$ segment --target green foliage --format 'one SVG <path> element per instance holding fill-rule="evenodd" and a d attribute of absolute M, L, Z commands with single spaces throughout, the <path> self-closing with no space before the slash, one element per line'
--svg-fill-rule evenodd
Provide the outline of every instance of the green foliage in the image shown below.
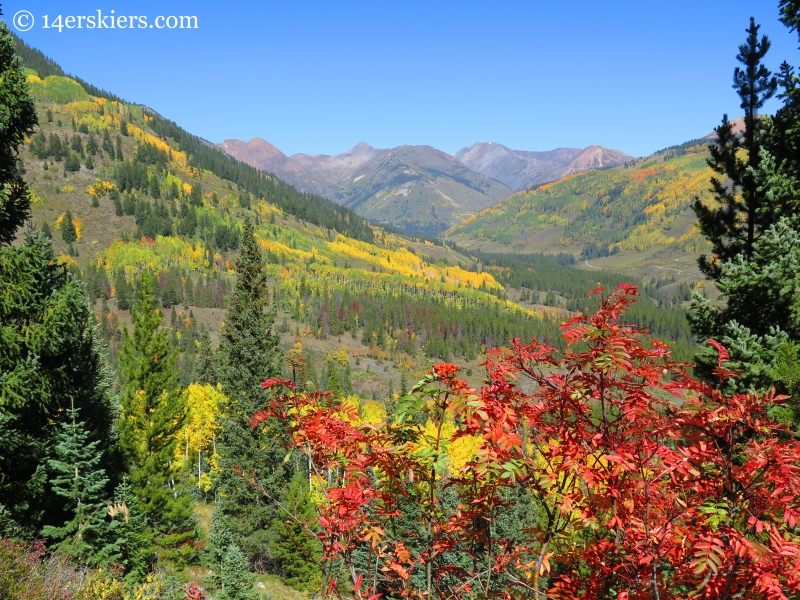
<path fill-rule="evenodd" d="M 46 102 L 52 102 L 60 104 L 65 104 L 77 101 L 87 101 L 92 99 L 80 84 L 71 78 L 62 76 L 50 75 L 39 81 L 33 80 L 30 84 L 31 94 L 36 100 Z"/>
<path fill-rule="evenodd" d="M 723 273 L 717 285 L 727 302 L 723 308 L 715 307 L 707 298 L 697 295 L 693 298 L 690 319 L 693 331 L 701 339 L 714 338 L 727 347 L 731 355 L 731 366 L 743 370 L 743 378 L 728 381 L 727 385 L 734 391 L 767 389 L 776 383 L 774 376 L 776 370 L 784 372 L 785 368 L 773 363 L 778 359 L 785 344 L 800 340 L 800 303 L 795 292 L 800 271 L 800 235 L 798 217 L 784 218 L 766 231 L 756 243 L 749 261 L 742 254 L 729 262 L 722 263 Z M 698 373 L 711 382 L 716 358 L 705 349 L 697 357 Z M 783 377 L 792 377 L 788 372 Z M 787 384 L 784 391 L 791 389 Z"/>
<path fill-rule="evenodd" d="M 698 195 L 702 200 L 709 196 L 707 189 L 709 169 L 705 161 L 707 154 L 704 144 L 698 140 L 694 145 L 674 153 L 664 160 L 665 154 L 652 156 L 629 168 L 622 167 L 581 173 L 517 194 L 467 219 L 444 234 L 448 240 L 459 240 L 463 238 L 512 247 L 504 252 L 536 250 L 558 252 L 565 244 L 583 247 L 594 246 L 609 254 L 618 249 L 644 250 L 653 247 L 687 244 L 682 238 L 688 231 L 692 204 Z M 551 243 L 544 242 L 537 247 L 532 234 L 549 231 L 557 234 Z"/>
<path fill-rule="evenodd" d="M 204 328 L 201 332 L 198 345 L 198 357 L 194 367 L 194 382 L 201 384 L 206 384 L 215 385 L 218 381 L 217 370 L 218 370 L 216 354 L 211 346 L 210 336 L 208 330 Z"/>
<path fill-rule="evenodd" d="M 91 157 L 97 155 L 99 148 L 97 142 L 93 134 L 89 134 L 86 145 L 86 154 Z"/>
<path fill-rule="evenodd" d="M 271 493 L 281 497 L 291 477 L 290 471 L 283 459 L 285 454 L 280 445 L 280 432 L 272 421 L 254 429 L 248 420 L 267 402 L 267 395 L 260 387 L 265 378 L 280 375 L 282 358 L 279 337 L 273 332 L 274 312 L 268 311 L 266 292 L 267 274 L 260 250 L 254 238 L 252 221 L 245 220 L 242 247 L 236 263 L 237 282 L 230 299 L 219 350 L 220 366 L 218 373 L 227 402 L 221 409 L 221 431 L 217 444 L 219 471 L 217 488 L 220 495 L 219 508 L 224 524 L 233 534 L 235 543 L 248 555 L 252 564 L 259 570 L 275 568 L 268 550 L 277 533 L 270 528 L 276 517 L 275 506 L 239 475 L 252 476 Z"/>
<path fill-rule="evenodd" d="M 71 519 L 61 527 L 45 526 L 41 534 L 55 542 L 53 548 L 63 551 L 87 564 L 100 565 L 118 562 L 121 541 L 115 531 L 120 522 L 107 520 L 106 485 L 109 480 L 100 464 L 102 460 L 102 451 L 99 440 L 89 442 L 89 436 L 84 423 L 77 421 L 79 410 L 72 408 L 66 412 L 67 420 L 61 424 L 61 430 L 55 443 L 55 457 L 48 461 L 51 477 L 50 482 L 53 492 L 66 500 L 65 509 L 72 512 Z"/>
<path fill-rule="evenodd" d="M 81 164 L 79 155 L 71 153 L 72 154 L 68 154 L 64 162 L 64 168 L 65 172 L 76 172 L 80 171 Z"/>
<path fill-rule="evenodd" d="M 77 236 L 73 221 L 72 215 L 69 209 L 65 213 L 61 225 L 62 240 L 69 244 L 77 240 Z"/>
<path fill-rule="evenodd" d="M 236 544 L 230 544 L 223 555 L 220 567 L 219 580 L 220 590 L 216 595 L 217 600 L 255 600 L 257 596 L 254 586 L 255 578 L 249 570 L 248 558 Z"/>
<path fill-rule="evenodd" d="M 177 388 L 176 353 L 168 340 L 167 331 L 161 327 L 162 315 L 156 304 L 154 275 L 147 270 L 142 273 L 135 303 L 132 309 L 133 331 L 124 330 L 124 345 L 120 360 L 120 375 L 124 385 L 121 400 L 121 411 L 119 425 L 120 443 L 130 468 L 133 488 L 141 509 L 148 518 L 148 532 L 158 549 L 159 557 L 173 563 L 184 564 L 194 556 L 195 525 L 192 513 L 191 498 L 180 490 L 175 481 L 177 475 L 174 457 L 177 433 L 182 429 L 186 410 L 184 397 Z"/>
<path fill-rule="evenodd" d="M 94 319 L 86 301 L 84 287 L 53 260 L 50 240 L 41 234 L 33 234 L 23 244 L 0 249 L 0 394 L 0 497 L 11 519 L 27 533 L 36 533 L 42 525 L 62 525 L 68 516 L 63 500 L 46 485 L 46 467 L 68 408 L 72 406 L 80 410 L 90 442 L 98 441 L 97 452 L 104 453 L 100 465 L 110 475 L 116 471 L 113 461 L 112 409 L 107 393 L 107 382 L 93 334 Z"/>
<path fill-rule="evenodd" d="M 291 507 L 292 516 L 282 514 L 277 517 L 273 526 L 283 534 L 272 546 L 272 552 L 280 567 L 282 577 L 289 585 L 298 590 L 306 592 L 319 592 L 322 580 L 318 565 L 322 554 L 322 548 L 319 542 L 308 535 L 308 523 L 314 523 L 317 515 L 311 496 L 308 477 L 305 473 L 296 472 L 286 493 L 286 506 Z"/>
<path fill-rule="evenodd" d="M 740 98 L 744 116 L 744 131 L 741 137 L 735 134 L 726 114 L 717 130 L 717 139 L 709 148 L 711 154 L 708 163 L 716 175 L 710 179 L 718 207 L 709 207 L 698 199 L 693 207 L 698 219 L 698 226 L 703 235 L 711 242 L 713 255 L 710 260 L 703 254 L 698 261 L 699 268 L 708 278 L 718 280 L 722 275 L 721 263 L 741 254 L 750 259 L 755 243 L 766 228 L 774 222 L 778 207 L 766 201 L 758 174 L 761 160 L 761 133 L 764 129 L 757 112 L 777 89 L 777 80 L 761 62 L 771 46 L 767 37 L 758 38 L 759 27 L 751 16 L 747 42 L 740 46 L 737 58 L 744 68 L 735 68 L 733 86 Z M 743 150 L 745 157 L 739 156 Z"/>
<path fill-rule="evenodd" d="M 116 533 L 122 541 L 119 563 L 125 570 L 127 580 L 137 582 L 143 581 L 152 562 L 155 549 L 147 530 L 147 519 L 140 509 L 139 504 L 129 480 L 126 476 L 121 483 L 115 488 L 112 508 L 117 524 Z"/>
<path fill-rule="evenodd" d="M 6 24 L 4 20 L 0 24 L 0 104 L 4 115 L 0 123 L 0 246 L 8 244 L 14 239 L 17 230 L 29 216 L 30 201 L 28 189 L 19 172 L 17 160 L 19 149 L 24 142 L 25 137 L 31 134 L 38 123 L 34 103 L 28 91 L 27 84 L 21 61 L 15 53 L 15 43 Z"/>

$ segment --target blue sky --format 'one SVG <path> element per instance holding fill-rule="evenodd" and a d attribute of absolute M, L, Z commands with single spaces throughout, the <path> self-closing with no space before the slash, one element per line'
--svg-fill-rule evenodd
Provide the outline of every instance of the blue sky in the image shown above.
<path fill-rule="evenodd" d="M 739 115 L 738 100 L 731 86 L 735 57 L 752 14 L 774 43 L 766 62 L 774 70 L 783 60 L 800 65 L 797 39 L 777 21 L 777 0 L 567 1 L 528 0 L 367 2 L 294 0 L 289 2 L 106 0 L 60 2 L 17 0 L 2 3 L 6 20 L 24 8 L 36 16 L 34 28 L 20 36 L 80 77 L 134 102 L 146 104 L 196 134 L 212 141 L 263 137 L 286 153 L 341 153 L 363 140 L 378 148 L 406 144 L 428 144 L 450 153 L 478 141 L 496 141 L 516 149 L 539 150 L 600 144 L 639 156 L 705 134 L 718 123 L 723 113 Z M 197 30 L 43 30 L 43 17 L 96 14 L 98 8 L 105 14 L 148 15 L 150 24 L 159 15 L 197 15 Z"/>

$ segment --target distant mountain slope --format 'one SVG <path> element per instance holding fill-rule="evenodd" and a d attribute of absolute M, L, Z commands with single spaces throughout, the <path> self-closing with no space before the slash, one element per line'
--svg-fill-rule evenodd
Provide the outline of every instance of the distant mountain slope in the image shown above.
<path fill-rule="evenodd" d="M 631 161 L 632 157 L 620 151 L 594 145 L 583 149 L 567 148 L 559 148 L 549 151 L 537 152 L 513 150 L 501 144 L 489 142 L 475 144 L 470 147 L 459 150 L 454 156 L 472 170 L 502 183 L 515 191 L 527 189 L 539 184 L 554 181 L 570 174 L 613 166 Z"/>
<path fill-rule="evenodd" d="M 471 170 L 454 157 L 429 146 L 402 146 L 391 149 L 376 149 L 363 142 L 347 152 L 336 155 L 320 155 L 296 154 L 288 157 L 264 139 L 255 138 L 249 142 L 227 140 L 218 145 L 234 157 L 261 170 L 273 173 L 303 190 L 325 196 L 376 222 L 393 225 L 412 235 L 434 236 L 460 220 L 511 195 L 513 191 L 501 183 Z"/>
<path fill-rule="evenodd" d="M 698 252 L 703 242 L 693 226 L 695 220 L 691 205 L 696 196 L 709 200 L 709 180 L 711 172 L 706 164 L 707 146 L 695 140 L 684 145 L 670 148 L 647 159 L 605 170 L 569 175 L 558 181 L 542 185 L 534 190 L 520 193 L 463 221 L 445 233 L 446 238 L 462 246 L 509 252 L 561 252 L 566 250 L 595 257 L 626 250 L 642 251 L 669 247 Z"/>
<path fill-rule="evenodd" d="M 146 125 L 162 139 L 174 142 L 179 150 L 187 154 L 187 165 L 192 168 L 209 171 L 220 178 L 232 182 L 257 198 L 263 198 L 290 214 L 318 226 L 329 227 L 354 238 L 367 241 L 374 239 L 373 228 L 366 220 L 347 208 L 340 206 L 321 196 L 299 192 L 290 185 L 250 166 L 235 160 L 213 144 L 188 132 L 173 122 L 144 106 L 132 105 L 147 114 Z M 94 97 L 125 104 L 119 97 L 96 87 L 74 76 L 62 81 L 65 72 L 59 65 L 12 34 L 17 51 L 26 67 L 34 70 L 45 85 L 39 93 L 47 94 L 41 100 L 59 103 Z M 74 91 L 76 96 L 67 98 Z"/>

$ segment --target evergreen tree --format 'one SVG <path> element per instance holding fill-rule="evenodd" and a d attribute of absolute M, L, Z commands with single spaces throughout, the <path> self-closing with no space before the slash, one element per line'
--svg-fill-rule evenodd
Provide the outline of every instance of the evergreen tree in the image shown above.
<path fill-rule="evenodd" d="M 765 199 L 758 173 L 761 157 L 761 133 L 764 128 L 757 111 L 776 93 L 777 80 L 761 62 L 771 46 L 767 36 L 758 37 L 759 27 L 751 17 L 746 43 L 740 46 L 737 60 L 744 66 L 735 68 L 733 86 L 740 98 L 744 116 L 744 131 L 741 137 L 736 136 L 726 114 L 717 130 L 717 141 L 709 146 L 711 156 L 707 162 L 714 172 L 723 177 L 713 177 L 711 181 L 713 193 L 720 207 L 708 207 L 697 199 L 693 206 L 700 231 L 712 244 L 712 258 L 702 255 L 698 262 L 701 271 L 710 279 L 718 280 L 722 276 L 721 263 L 741 254 L 748 258 L 752 255 L 754 244 L 766 228 L 775 221 L 775 209 Z"/>
<path fill-rule="evenodd" d="M 110 160 L 115 160 L 115 154 L 113 144 L 109 132 L 105 130 L 103 137 L 102 149 L 108 154 Z"/>
<path fill-rule="evenodd" d="M 119 192 L 115 187 L 109 194 L 113 202 L 116 216 L 120 217 L 124 215 L 124 212 Z"/>
<path fill-rule="evenodd" d="M 98 151 L 98 146 L 95 138 L 93 134 L 89 134 L 86 145 L 86 151 L 87 155 L 92 157 L 96 155 Z"/>
<path fill-rule="evenodd" d="M 85 165 L 87 170 L 93 170 L 95 165 L 91 155 L 87 155 L 85 162 Z M 99 206 L 99 202 L 96 197 L 93 197 L 93 206 Z"/>
<path fill-rule="evenodd" d="M 134 582 L 142 581 L 145 577 L 154 558 L 155 549 L 151 544 L 150 538 L 147 534 L 147 521 L 145 516 L 140 510 L 138 501 L 133 492 L 133 488 L 127 476 L 114 490 L 114 502 L 109 512 L 118 523 L 116 533 L 121 541 L 121 547 L 119 563 L 125 570 L 127 579 Z"/>
<path fill-rule="evenodd" d="M 216 362 L 216 357 L 212 347 L 209 333 L 207 329 L 203 328 L 200 334 L 198 345 L 198 356 L 197 361 L 194 366 L 194 379 L 196 383 L 203 384 L 215 385 L 218 381 Z"/>
<path fill-rule="evenodd" d="M 52 235 L 50 227 L 46 220 L 42 224 L 41 231 L 42 235 L 49 239 L 52 239 Z"/>
<path fill-rule="evenodd" d="M 0 249 L 0 329 L 3 341 L 0 356 L 0 474 L 0 501 L 18 524 L 30 533 L 35 533 L 41 525 L 63 525 L 68 516 L 63 500 L 46 486 L 46 466 L 67 408 L 73 405 L 80 410 L 90 441 L 99 441 L 98 451 L 103 453 L 102 466 L 110 477 L 118 472 L 112 449 L 115 442 L 111 434 L 112 410 L 107 393 L 107 383 L 93 333 L 94 320 L 87 302 L 83 285 L 54 262 L 50 240 L 42 234 L 31 234 L 25 244 Z"/>
<path fill-rule="evenodd" d="M 76 230 L 74 226 L 71 212 L 68 208 L 62 220 L 61 227 L 62 239 L 69 244 L 77 240 Z"/>
<path fill-rule="evenodd" d="M 6 24 L 4 20 L 0 24 L 0 105 L 4 114 L 0 123 L 0 197 L 0 247 L 11 242 L 17 230 L 29 216 L 30 201 L 28 189 L 20 174 L 18 166 L 18 152 L 26 137 L 30 135 L 38 123 L 35 106 L 28 92 L 27 82 L 20 59 L 14 53 L 15 44 Z"/>
<path fill-rule="evenodd" d="M 0 480 L 0 511 L 25 534 L 36 535 L 42 526 L 64 524 L 70 513 L 62 498 L 46 485 L 46 470 L 68 407 L 80 408 L 89 442 L 99 441 L 100 465 L 110 475 L 117 475 L 113 458 L 112 411 L 107 393 L 108 383 L 104 375 L 92 328 L 94 320 L 87 303 L 83 286 L 54 261 L 50 239 L 43 234 L 30 233 L 22 244 L 9 246 L 30 211 L 27 187 L 20 174 L 17 161 L 19 147 L 36 124 L 36 113 L 19 60 L 14 54 L 14 42 L 5 22 L 0 21 L 0 108 L 4 117 L 0 120 L 0 322 Z"/>
<path fill-rule="evenodd" d="M 775 386 L 781 391 L 794 394 L 800 381 L 796 352 L 800 338 L 800 303 L 797 299 L 797 273 L 800 266 L 800 176 L 798 150 L 800 146 L 800 90 L 791 68 L 784 62 L 777 82 L 760 63 L 769 47 L 766 37 L 757 40 L 757 27 L 751 19 L 747 43 L 740 47 L 739 59 L 745 66 L 745 70 L 737 69 L 734 80 L 743 102 L 746 129 L 740 141 L 734 138 L 729 126 L 717 134 L 727 142 L 712 149 L 712 158 L 725 167 L 716 171 L 730 175 L 729 190 L 716 179 L 712 183 L 723 206 L 718 210 L 697 213 L 731 224 L 738 209 L 747 217 L 739 226 L 737 239 L 729 243 L 724 252 L 718 251 L 722 238 L 710 236 L 711 227 L 700 227 L 714 245 L 716 256 L 705 273 L 714 279 L 726 304 L 718 306 L 698 294 L 693 297 L 690 318 L 693 333 L 700 339 L 714 338 L 727 346 L 731 356 L 731 365 L 741 371 L 742 377 L 726 382 L 731 391 L 764 390 Z M 773 118 L 756 118 L 755 112 L 775 91 L 778 84 L 782 87 L 783 106 Z M 695 358 L 697 374 L 708 381 L 716 382 L 713 372 L 716 360 L 703 348 Z M 799 4 L 784 0 L 780 4 L 784 24 L 797 32 Z M 793 409 L 784 413 L 784 417 L 800 423 L 800 405 L 793 400 Z M 746 150 L 744 159 L 731 153 Z"/>
<path fill-rule="evenodd" d="M 79 409 L 71 408 L 66 412 L 67 420 L 62 423 L 55 447 L 55 458 L 48 461 L 52 476 L 50 483 L 54 493 L 66 500 L 65 508 L 72 511 L 71 517 L 62 527 L 46 526 L 41 533 L 55 542 L 52 547 L 65 552 L 85 563 L 95 565 L 119 562 L 121 541 L 116 534 L 118 522 L 107 519 L 106 485 L 109 479 L 101 465 L 103 452 L 98 439 L 90 442 L 85 423 L 77 421 Z"/>
<path fill-rule="evenodd" d="M 116 153 L 115 151 L 116 160 L 123 161 L 124 159 L 122 149 L 122 141 L 121 136 L 118 135 L 116 138 Z"/>
<path fill-rule="evenodd" d="M 218 579 L 220 590 L 216 596 L 217 600 L 254 600 L 258 597 L 254 587 L 255 579 L 253 575 L 249 570 L 248 558 L 235 543 L 228 546 L 222 558 Z"/>
<path fill-rule="evenodd" d="M 70 145 L 72 150 L 79 155 L 84 156 L 84 149 L 82 140 L 81 136 L 76 133 L 72 137 Z"/>
<path fill-rule="evenodd" d="M 189 203 L 191 206 L 200 207 L 203 205 L 202 194 L 202 186 L 198 183 L 192 186 L 191 192 L 189 196 Z"/>
<path fill-rule="evenodd" d="M 317 516 L 311 497 L 308 475 L 296 471 L 286 496 L 286 506 L 292 507 L 295 516 L 300 522 L 284 514 L 277 517 L 274 525 L 275 529 L 283 534 L 273 545 L 272 551 L 281 568 L 281 574 L 287 583 L 294 588 L 306 592 L 319 591 L 321 583 L 321 574 L 318 566 L 322 549 L 320 543 L 307 535 L 306 524 L 311 527 Z"/>
<path fill-rule="evenodd" d="M 237 283 L 230 299 L 219 350 L 220 361 L 218 373 L 227 402 L 221 408 L 221 430 L 217 445 L 219 470 L 217 485 L 220 496 L 218 508 L 226 527 L 230 528 L 236 543 L 247 555 L 258 570 L 277 569 L 268 549 L 277 536 L 271 525 L 275 520 L 277 510 L 272 500 L 255 490 L 234 471 L 235 467 L 242 473 L 253 476 L 269 493 L 279 497 L 291 478 L 289 466 L 283 460 L 286 452 L 281 449 L 280 431 L 274 421 L 266 422 L 254 429 L 248 421 L 268 400 L 260 384 L 266 379 L 280 374 L 282 359 L 279 336 L 273 333 L 274 310 L 267 310 L 266 271 L 260 249 L 255 240 L 252 221 L 245 219 L 240 254 L 236 262 Z"/>
<path fill-rule="evenodd" d="M 242 190 L 239 197 L 239 204 L 241 208 L 248 209 L 250 208 L 250 195 L 246 190 Z"/>
<path fill-rule="evenodd" d="M 63 153 L 62 144 L 60 138 L 55 133 L 51 133 L 49 137 L 48 148 L 48 155 L 52 157 L 56 162 L 60 162 L 63 157 Z"/>
<path fill-rule="evenodd" d="M 157 177 L 152 176 L 149 181 L 149 195 L 155 199 L 160 199 L 161 194 L 160 191 L 160 187 L 159 182 Z"/>
<path fill-rule="evenodd" d="M 65 173 L 70 172 L 76 172 L 80 171 L 80 158 L 77 154 L 71 153 L 67 155 L 67 156 L 64 162 L 64 169 Z"/>
<path fill-rule="evenodd" d="M 127 310 L 131 308 L 133 304 L 133 289 L 131 285 L 127 280 L 124 271 L 121 269 L 117 271 L 115 279 L 115 284 L 117 307 L 121 310 Z"/>
<path fill-rule="evenodd" d="M 179 393 L 176 383 L 177 374 L 176 370 L 177 352 L 169 343 L 167 330 L 161 328 L 162 315 L 156 304 L 155 277 L 148 269 L 141 276 L 135 304 L 132 308 L 133 329 L 130 334 L 125 328 L 123 352 L 120 356 L 120 374 L 124 384 L 121 400 L 121 412 L 119 424 L 120 444 L 130 467 L 134 493 L 148 521 L 148 532 L 157 548 L 160 557 L 178 564 L 185 564 L 194 554 L 195 525 L 192 510 L 191 498 L 179 490 L 175 483 L 176 471 L 174 456 L 178 433 L 182 430 L 186 411 L 184 394 Z"/>

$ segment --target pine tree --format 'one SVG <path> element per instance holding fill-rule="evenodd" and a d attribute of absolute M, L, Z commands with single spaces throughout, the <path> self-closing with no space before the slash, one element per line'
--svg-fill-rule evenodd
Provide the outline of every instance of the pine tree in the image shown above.
<path fill-rule="evenodd" d="M 155 276 L 146 269 L 141 276 L 135 304 L 132 308 L 133 329 L 131 333 L 125 328 L 123 352 L 120 356 L 120 374 L 124 384 L 121 400 L 121 411 L 119 424 L 120 444 L 130 467 L 134 492 L 148 521 L 148 532 L 157 548 L 160 557 L 177 564 L 183 564 L 195 554 L 195 525 L 192 513 L 191 498 L 175 486 L 176 467 L 173 463 L 178 433 L 182 430 L 186 410 L 184 397 L 177 388 L 176 381 L 177 352 L 169 343 L 167 330 L 161 328 L 162 314 L 156 305 Z"/>
<path fill-rule="evenodd" d="M 131 285 L 127 280 L 124 270 L 121 269 L 117 271 L 115 279 L 115 284 L 117 307 L 121 310 L 127 310 L 131 308 L 133 304 L 133 290 Z"/>
<path fill-rule="evenodd" d="M 274 528 L 283 534 L 273 545 L 272 552 L 280 566 L 282 576 L 289 585 L 298 590 L 308 592 L 319 591 L 321 583 L 321 573 L 318 567 L 322 548 L 318 541 L 309 537 L 306 526 L 313 526 L 317 516 L 311 495 L 308 477 L 305 473 L 296 472 L 286 495 L 286 506 L 291 507 L 297 520 L 284 514 L 276 518 Z"/>
<path fill-rule="evenodd" d="M 69 209 L 67 209 L 62 220 L 61 227 L 62 239 L 69 244 L 77 240 L 77 236 L 71 213 Z"/>
<path fill-rule="evenodd" d="M 52 157 L 54 161 L 59 162 L 63 159 L 63 152 L 61 140 L 55 133 L 51 133 L 49 137 L 48 148 L 48 154 Z"/>
<path fill-rule="evenodd" d="M 96 155 L 98 151 L 98 146 L 95 138 L 93 134 L 89 134 L 86 145 L 86 151 L 87 155 L 92 157 Z"/>
<path fill-rule="evenodd" d="M 121 541 L 119 564 L 125 569 L 126 579 L 135 582 L 143 581 L 154 559 L 154 549 L 147 534 L 147 521 L 145 516 L 139 508 L 139 504 L 127 475 L 114 491 L 114 501 L 108 513 L 119 523 L 116 532 Z"/>
<path fill-rule="evenodd" d="M 17 161 L 19 149 L 24 143 L 25 138 L 31 134 L 38 122 L 34 103 L 28 92 L 27 81 L 21 61 L 14 53 L 15 44 L 6 24 L 4 20 L 0 24 L 0 102 L 3 111 L 2 126 L 0 126 L 0 183 L 2 187 L 0 195 L 0 247 L 11 242 L 17 230 L 29 217 L 30 202 L 28 188 L 20 175 Z"/>
<path fill-rule="evenodd" d="M 47 486 L 47 467 L 68 408 L 80 409 L 89 442 L 99 441 L 100 464 L 109 477 L 116 477 L 117 469 L 113 454 L 112 413 L 107 381 L 93 334 L 94 320 L 86 300 L 83 285 L 54 261 L 50 238 L 41 233 L 30 232 L 23 243 L 9 246 L 28 214 L 29 204 L 27 188 L 17 167 L 17 150 L 36 123 L 35 110 L 19 60 L 14 54 L 14 42 L 5 23 L 0 20 L 0 105 L 3 115 L 0 131 L 0 313 L 0 472 L 0 510 L 18 529 L 17 534 L 37 535 L 43 525 L 62 525 L 70 515 L 62 498 Z"/>
<path fill-rule="evenodd" d="M 202 186 L 198 183 L 192 186 L 191 192 L 189 196 L 189 203 L 191 206 L 200 207 L 203 205 L 202 194 Z"/>
<path fill-rule="evenodd" d="M 116 149 L 115 154 L 116 160 L 123 161 L 124 159 L 122 149 L 122 141 L 121 136 L 118 135 L 116 138 Z"/>
<path fill-rule="evenodd" d="M 282 358 L 279 336 L 273 333 L 274 311 L 267 311 L 266 285 L 267 275 L 260 249 L 255 240 L 252 222 L 248 218 L 244 224 L 240 254 L 236 262 L 237 283 L 230 299 L 219 350 L 219 376 L 227 402 L 221 409 L 221 431 L 217 446 L 219 470 L 217 488 L 220 493 L 219 507 L 225 526 L 231 530 L 235 541 L 258 570 L 276 569 L 267 549 L 277 536 L 270 526 L 276 517 L 276 508 L 272 501 L 254 489 L 235 472 L 235 468 L 248 475 L 252 474 L 269 493 L 279 497 L 292 476 L 284 460 L 285 452 L 281 449 L 280 431 L 274 422 L 266 422 L 254 430 L 248 419 L 264 406 L 268 398 L 260 385 L 266 378 L 279 375 Z"/>
<path fill-rule="evenodd" d="M 82 140 L 81 136 L 76 133 L 72 137 L 70 144 L 71 149 L 76 153 L 84 157 L 84 149 Z"/>
<path fill-rule="evenodd" d="M 115 213 L 116 216 L 120 217 L 124 215 L 124 212 L 120 197 L 119 191 L 115 188 L 109 194 L 111 198 L 114 205 Z"/>
<path fill-rule="evenodd" d="M 116 534 L 118 522 L 107 519 L 106 486 L 109 480 L 100 464 L 102 460 L 102 450 L 99 439 L 90 442 L 85 423 L 77 421 L 79 409 L 71 408 L 66 412 L 67 420 L 62 423 L 55 447 L 55 458 L 48 460 L 49 470 L 52 474 L 50 484 L 54 492 L 66 500 L 66 509 L 72 511 L 70 520 L 60 527 L 49 526 L 43 527 L 42 534 L 54 541 L 52 547 L 91 565 L 111 564 L 119 561 L 121 541 Z"/>
<path fill-rule="evenodd" d="M 46 221 L 42 223 L 41 232 L 43 235 L 49 239 L 52 239 L 52 235 L 51 230 L 49 225 Z"/>
<path fill-rule="evenodd" d="M 258 597 L 254 586 L 255 578 L 249 570 L 248 558 L 236 544 L 230 544 L 227 548 L 220 564 L 220 572 L 218 578 L 220 590 L 216 596 L 217 600 L 254 600 Z"/>
<path fill-rule="evenodd" d="M 194 368 L 194 379 L 196 383 L 203 384 L 215 385 L 218 381 L 216 361 L 216 356 L 211 344 L 210 336 L 207 329 L 203 327 L 198 342 L 198 358 Z"/>
<path fill-rule="evenodd" d="M 693 206 L 700 231 L 712 244 L 712 259 L 703 254 L 698 261 L 699 269 L 710 279 L 718 280 L 722 275 L 721 263 L 742 253 L 748 259 L 752 254 L 754 244 L 766 228 L 776 220 L 775 211 L 764 196 L 761 182 L 757 175 L 761 159 L 761 134 L 763 127 L 757 111 L 776 93 L 777 80 L 761 62 L 771 46 L 767 36 L 758 37 L 759 27 L 751 17 L 746 44 L 740 45 L 737 59 L 744 67 L 735 69 L 733 86 L 740 98 L 744 116 L 744 131 L 741 138 L 736 135 L 726 115 L 717 130 L 717 140 L 709 146 L 710 154 L 708 164 L 717 175 L 710 180 L 719 208 L 708 207 L 697 199 Z M 743 150 L 746 157 L 740 157 Z"/>
<path fill-rule="evenodd" d="M 711 180 L 721 207 L 715 210 L 703 209 L 699 212 L 701 230 L 713 243 L 715 258 L 705 264 L 705 272 L 715 283 L 725 301 L 722 307 L 697 294 L 693 296 L 690 317 L 691 330 L 698 339 L 714 338 L 730 350 L 730 365 L 740 370 L 742 377 L 726 382 L 729 391 L 765 390 L 775 386 L 782 392 L 795 393 L 797 363 L 792 358 L 800 338 L 800 305 L 796 298 L 796 274 L 800 266 L 800 168 L 797 151 L 800 147 L 800 90 L 791 68 L 784 62 L 777 82 L 760 62 L 769 48 L 767 37 L 757 38 L 758 28 L 751 19 L 747 43 L 741 46 L 738 58 L 746 67 L 736 70 L 734 80 L 745 110 L 745 132 L 741 139 L 735 137 L 729 125 L 718 129 L 718 142 L 712 148 L 712 167 L 731 178 L 729 183 Z M 697 375 L 713 383 L 716 359 L 703 348 L 695 358 Z M 782 87 L 783 106 L 774 118 L 756 116 L 756 112 L 775 91 L 778 84 Z M 784 24 L 797 32 L 799 4 L 785 0 L 780 3 Z M 800 410 L 796 410 L 786 418 L 799 419 Z M 724 233 L 736 229 L 736 236 Z M 737 156 L 743 149 L 745 158 Z"/>
<path fill-rule="evenodd" d="M 109 132 L 105 130 L 103 137 L 102 149 L 108 154 L 110 160 L 115 160 L 115 154 L 113 144 Z"/>

